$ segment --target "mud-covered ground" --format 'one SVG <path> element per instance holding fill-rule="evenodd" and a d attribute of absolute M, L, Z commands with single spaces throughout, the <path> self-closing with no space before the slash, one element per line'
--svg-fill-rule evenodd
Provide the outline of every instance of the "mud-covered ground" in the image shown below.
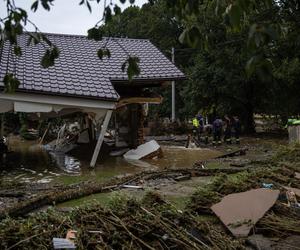
<path fill-rule="evenodd" d="M 90 171 L 97 174 L 102 178 L 95 178 L 95 174 L 85 174 L 82 176 L 64 176 L 68 180 L 72 178 L 71 186 L 75 187 L 81 183 L 89 180 L 104 183 L 112 178 L 126 176 L 149 170 L 154 171 L 158 171 L 166 169 L 187 168 L 238 168 L 251 167 L 251 163 L 253 162 L 266 160 L 274 155 L 280 146 L 288 144 L 286 138 L 277 138 L 257 136 L 258 137 L 243 137 L 239 145 L 233 144 L 229 145 L 225 144 L 216 147 L 211 145 L 201 145 L 201 149 L 188 149 L 184 148 L 185 140 L 186 136 L 181 136 L 173 140 L 163 140 L 169 137 L 160 137 L 156 138 L 162 146 L 164 150 L 164 158 L 157 160 L 140 161 L 139 164 L 150 166 L 149 168 L 133 166 L 134 170 L 126 166 L 130 172 L 126 174 L 123 172 L 124 168 L 124 164 L 119 164 L 120 172 L 114 167 L 112 172 L 107 175 L 107 170 L 112 163 L 109 159 L 108 166 L 103 173 L 102 168 Z M 132 188 L 124 188 L 121 190 L 103 194 L 89 196 L 69 201 L 64 204 L 59 204 L 59 207 L 71 207 L 86 204 L 86 202 L 96 201 L 105 204 L 110 196 L 114 196 L 116 192 L 139 198 L 143 196 L 146 191 L 153 190 L 157 192 L 167 199 L 171 201 L 180 208 L 184 206 L 188 196 L 192 194 L 200 186 L 204 186 L 211 181 L 212 176 L 183 178 L 179 181 L 172 178 L 163 177 L 145 181 L 142 183 L 133 183 L 142 189 Z M 66 188 L 69 181 L 65 182 L 54 181 L 45 183 L 41 181 L 33 179 L 29 182 L 23 182 L 24 175 L 17 172 L 16 176 L 12 176 L 12 178 L 7 178 L 6 173 L 13 175 L 13 170 L 11 174 L 7 169 L 0 179 L 1 190 L 0 195 L 0 208 L 13 207 L 16 203 L 33 198 L 48 191 L 53 192 Z M 59 180 L 62 178 L 59 173 L 48 171 L 46 162 L 43 162 L 44 166 L 39 173 L 36 168 L 30 170 L 40 176 L 46 171 L 55 174 L 54 180 Z M 218 156 L 239 150 L 240 149 L 247 149 L 246 154 L 223 158 L 216 158 Z M 193 164 L 198 162 L 198 167 Z M 26 180 L 29 177 L 25 176 Z M 103 177 L 108 176 L 104 179 Z"/>
<path fill-rule="evenodd" d="M 202 168 L 206 169 L 225 168 L 230 168 L 242 170 L 245 168 L 257 167 L 257 162 L 263 161 L 261 162 L 267 161 L 275 155 L 282 145 L 287 145 L 287 140 L 284 138 L 274 138 L 268 136 L 268 137 L 243 137 L 240 145 L 233 144 L 231 145 L 223 144 L 220 146 L 203 145 L 203 149 L 212 151 L 210 159 L 208 159 L 201 157 L 201 152 L 193 149 L 178 149 L 178 155 L 180 151 L 190 150 L 194 150 L 194 154 L 192 154 L 193 163 L 197 163 L 197 165 L 193 164 L 187 164 L 188 168 Z M 180 209 L 184 207 L 190 195 L 194 193 L 199 187 L 204 187 L 209 183 L 210 183 L 214 176 L 206 176 L 183 178 L 179 181 L 172 178 L 163 177 L 137 183 L 138 182 L 132 183 L 138 187 L 127 188 L 110 193 L 93 195 L 64 203 L 57 206 L 61 207 L 70 207 L 79 206 L 88 202 L 98 202 L 105 205 L 110 199 L 112 197 L 119 194 L 140 199 L 143 195 L 149 191 L 155 191 L 171 202 Z M 216 158 L 216 157 L 233 152 L 246 149 L 246 155 L 241 155 L 237 154 L 236 156 L 223 158 Z M 173 141 L 163 141 L 162 139 L 167 137 L 160 137 L 162 145 L 170 145 Z M 186 142 L 180 137 L 176 143 L 177 147 Z M 198 153 L 200 157 L 196 157 Z M 187 158 L 187 162 L 191 161 Z"/>
<path fill-rule="evenodd" d="M 19 244 L 26 237 L 30 237 L 24 228 L 29 223 L 39 229 L 40 224 L 46 222 L 58 226 L 57 230 L 44 229 L 47 236 L 45 245 L 50 244 L 49 238 L 57 236 L 63 236 L 69 228 L 80 230 L 94 229 L 106 231 L 98 243 L 101 249 L 110 248 L 120 249 L 120 245 L 114 245 L 114 237 L 108 229 L 113 227 L 116 232 L 120 234 L 125 249 L 168 249 L 173 247 L 180 249 L 298 249 L 300 233 L 300 212 L 296 209 L 286 207 L 285 199 L 278 201 L 275 205 L 257 225 L 254 230 L 248 238 L 238 240 L 233 237 L 211 211 L 209 207 L 228 194 L 246 191 L 252 188 L 262 187 L 262 183 L 270 183 L 281 190 L 281 186 L 290 186 L 300 188 L 300 181 L 295 178 L 295 173 L 300 171 L 300 146 L 288 146 L 286 138 L 258 137 L 242 138 L 240 145 L 223 145 L 218 147 L 204 146 L 206 150 L 215 152 L 210 159 L 200 157 L 194 160 L 196 164 L 176 171 L 176 168 L 153 170 L 149 172 L 137 173 L 112 179 L 106 183 L 98 184 L 93 181 L 89 183 L 79 183 L 68 186 L 61 184 L 27 184 L 9 183 L 10 187 L 2 182 L 1 199 L 3 208 L 21 204 L 48 192 L 46 206 L 37 206 L 28 210 L 31 215 L 27 219 L 7 221 L 6 218 L 0 225 L 0 239 L 5 234 L 10 236 L 11 241 L 5 240 L 2 245 L 4 250 L 10 244 L 17 244 L 16 249 L 29 249 L 34 245 L 44 244 L 36 239 L 29 240 Z M 79 216 L 87 217 L 88 210 L 104 224 L 105 229 L 101 223 L 97 225 L 76 221 Z M 78 248 L 84 249 L 85 244 L 92 243 L 82 233 L 79 237 Z M 57 224 L 50 216 L 66 218 L 70 213 L 76 217 L 68 217 L 68 223 Z M 23 232 L 16 235 L 12 230 L 18 230 L 11 225 L 10 231 L 5 229 L 8 222 L 23 228 Z M 157 195 L 157 201 L 150 203 L 143 198 L 150 193 Z M 216 158 L 217 157 L 241 150 L 247 154 Z M 41 217 L 37 211 L 48 209 L 51 204 L 51 210 Z M 156 226 L 151 221 L 146 222 L 144 216 L 149 220 L 152 215 L 154 220 L 158 220 Z M 137 230 L 131 226 L 135 224 L 142 228 L 147 224 L 147 229 Z M 111 215 L 111 220 L 103 222 L 107 212 Z M 171 240 L 176 234 L 179 240 L 178 242 Z M 117 222 L 121 222 L 122 228 L 115 227 Z M 16 210 L 9 210 L 13 217 Z M 176 227 L 175 231 L 170 232 L 170 227 Z M 132 236 L 128 231 L 132 230 L 136 235 Z M 161 141 L 162 145 L 171 141 Z M 82 192 L 80 199 L 76 194 Z M 196 154 L 202 154 L 200 149 Z M 154 204 L 160 203 L 159 208 Z M 54 195 L 56 191 L 58 198 Z"/>

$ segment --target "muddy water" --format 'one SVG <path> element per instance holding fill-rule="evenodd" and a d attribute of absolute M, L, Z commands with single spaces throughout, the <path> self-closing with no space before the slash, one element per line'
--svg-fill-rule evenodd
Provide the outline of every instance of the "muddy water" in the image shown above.
<path fill-rule="evenodd" d="M 103 162 L 98 163 L 94 169 L 89 168 L 89 162 L 78 159 L 72 156 L 61 153 L 56 153 L 48 152 L 34 142 L 21 142 L 16 139 L 10 139 L 10 148 L 13 152 L 7 158 L 5 165 L 2 164 L 0 171 L 0 179 L 8 181 L 15 181 L 29 183 L 58 183 L 69 184 L 87 180 L 105 181 L 110 178 L 117 176 L 135 173 L 140 171 L 151 170 L 155 170 L 169 168 L 185 168 L 192 167 L 195 161 L 208 159 L 217 156 L 220 152 L 207 149 L 186 149 L 182 147 L 163 146 L 164 157 L 160 159 L 143 161 L 127 161 L 121 157 L 109 157 Z"/>

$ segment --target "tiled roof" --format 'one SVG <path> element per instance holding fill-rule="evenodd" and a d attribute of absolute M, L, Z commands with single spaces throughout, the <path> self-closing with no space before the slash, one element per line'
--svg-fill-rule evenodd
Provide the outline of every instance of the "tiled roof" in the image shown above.
<path fill-rule="evenodd" d="M 128 55 L 139 57 L 141 73 L 134 79 L 139 80 L 174 80 L 184 78 L 184 74 L 163 55 L 149 40 L 118 38 L 105 38 L 101 41 L 88 40 L 85 36 L 54 34 L 46 34 L 48 39 L 60 49 L 60 56 L 55 62 L 54 66 L 45 69 L 40 65 L 40 61 L 44 53 L 45 49 L 42 44 L 27 46 L 28 34 L 25 34 L 19 37 L 19 43 L 23 50 L 22 57 L 16 57 L 11 50 L 9 43 L 4 44 L 0 60 L 0 79 L 2 79 L 7 71 L 14 73 L 21 83 L 19 90 L 42 93 L 81 96 L 89 98 L 96 98 L 103 99 L 116 100 L 120 97 L 113 86 L 111 81 L 116 80 L 127 80 L 127 73 L 120 70 Z M 106 44 L 111 53 L 111 57 L 100 60 L 97 55 L 97 50 L 103 47 Z M 0 83 L 3 86 L 2 80 Z"/>

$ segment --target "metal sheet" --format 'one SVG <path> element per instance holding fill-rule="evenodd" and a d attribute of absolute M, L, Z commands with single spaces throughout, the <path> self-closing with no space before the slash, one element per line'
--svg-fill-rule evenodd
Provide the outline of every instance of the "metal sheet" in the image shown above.
<path fill-rule="evenodd" d="M 211 208 L 224 224 L 231 232 L 234 236 L 239 237 L 246 237 L 249 233 L 252 227 L 256 224 L 258 220 L 262 218 L 267 211 L 273 206 L 277 199 L 279 194 L 279 190 L 273 190 L 261 188 L 240 193 L 231 194 L 224 197 L 222 201 L 212 206 Z"/>

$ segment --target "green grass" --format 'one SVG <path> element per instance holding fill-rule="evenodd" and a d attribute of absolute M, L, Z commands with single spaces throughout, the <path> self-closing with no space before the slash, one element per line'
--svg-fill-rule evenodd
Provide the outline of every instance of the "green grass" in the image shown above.
<path fill-rule="evenodd" d="M 166 194 L 165 199 L 177 208 L 177 209 L 184 210 L 189 199 L 189 197 L 188 196 L 182 197 L 184 196 L 167 195 Z"/>
<path fill-rule="evenodd" d="M 109 203 L 114 192 L 110 192 L 112 193 L 101 193 L 95 194 L 77 199 L 68 201 L 57 205 L 57 207 L 82 207 L 93 204 L 93 203 L 97 203 L 102 205 L 105 206 Z"/>

